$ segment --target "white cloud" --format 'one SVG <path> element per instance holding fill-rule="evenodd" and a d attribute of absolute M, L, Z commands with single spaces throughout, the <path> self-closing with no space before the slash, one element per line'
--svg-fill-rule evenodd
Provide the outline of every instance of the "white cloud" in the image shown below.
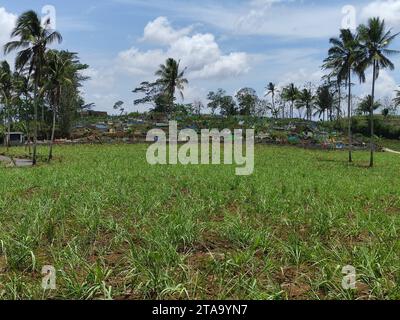
<path fill-rule="evenodd" d="M 363 9 L 361 13 L 361 17 L 365 19 L 378 16 L 386 20 L 389 24 L 398 25 L 400 24 L 400 0 L 388 0 L 384 1 L 375 1 L 370 3 L 365 7 Z"/>
<path fill-rule="evenodd" d="M 86 82 L 86 86 L 89 86 L 90 88 L 97 89 L 106 89 L 111 88 L 114 86 L 115 82 L 115 78 L 113 70 L 107 69 L 101 69 L 89 68 L 83 72 L 83 75 L 89 77 L 90 79 Z"/>
<path fill-rule="evenodd" d="M 208 91 L 205 89 L 201 87 L 195 85 L 191 85 L 189 84 L 185 89 L 184 93 L 184 97 L 185 101 L 200 101 L 205 102 L 203 101 L 206 96 Z"/>
<path fill-rule="evenodd" d="M 295 38 L 319 38 L 328 37 L 334 34 L 340 26 L 342 18 L 340 6 L 294 6 L 289 9 L 289 4 L 272 5 L 272 3 L 268 2 L 264 5 L 250 10 L 247 14 L 241 15 L 237 18 L 234 28 L 235 32 L 246 35 L 265 35 Z"/>
<path fill-rule="evenodd" d="M 144 35 L 142 39 L 144 41 L 153 42 L 159 44 L 168 44 L 172 42 L 176 41 L 180 38 L 187 35 L 192 31 L 192 27 L 189 27 L 178 30 L 176 30 L 172 27 L 170 23 L 166 17 L 159 17 L 153 21 L 149 22 L 146 26 L 144 30 Z"/>
<path fill-rule="evenodd" d="M 225 78 L 239 76 L 244 73 L 248 72 L 250 68 L 248 64 L 248 56 L 244 53 L 232 53 L 226 56 L 222 56 L 214 62 L 207 64 L 201 69 L 192 73 L 192 76 L 196 78 L 202 78 L 223 77 Z"/>
<path fill-rule="evenodd" d="M 310 38 L 320 38 L 329 37 L 335 35 L 340 27 L 343 17 L 342 10 L 343 4 L 332 1 L 328 2 L 318 1 L 288 0 L 247 0 L 249 1 L 234 2 L 219 4 L 206 2 L 200 6 L 187 4 L 182 6 L 178 9 L 181 15 L 194 20 L 203 22 L 212 25 L 236 35 L 250 35 L 273 36 L 285 38 L 295 38 L 299 39 Z"/>
<path fill-rule="evenodd" d="M 123 51 L 118 54 L 117 61 L 117 68 L 121 71 L 136 76 L 149 76 L 153 72 L 157 66 L 165 61 L 166 56 L 164 51 L 160 50 L 151 50 L 143 52 L 138 49 L 133 47 L 133 48 Z"/>
<path fill-rule="evenodd" d="M 157 39 L 161 39 L 159 45 L 168 44 L 167 49 L 156 49 L 145 51 L 141 51 L 137 48 L 133 47 L 118 54 L 117 63 L 119 69 L 127 72 L 133 75 L 140 75 L 144 76 L 152 74 L 155 70 L 156 66 L 164 62 L 167 58 L 171 57 L 181 61 L 183 67 L 188 66 L 187 77 L 195 79 L 201 79 L 231 77 L 235 77 L 245 73 L 250 69 L 249 65 L 250 59 L 249 55 L 243 52 L 234 52 L 224 55 L 214 37 L 211 33 L 198 33 L 191 35 L 190 28 L 176 30 L 172 28 L 169 22 L 166 18 L 161 17 L 148 24 L 145 29 L 145 34 L 142 40 L 148 40 L 153 42 Z M 161 26 L 158 30 L 155 26 Z"/>
<path fill-rule="evenodd" d="M 394 97 L 394 92 L 398 87 L 394 79 L 387 70 L 381 70 L 379 77 L 376 82 L 376 88 L 375 86 L 376 93 L 376 97 L 379 99 L 386 97 Z M 362 96 L 365 96 L 371 94 L 372 86 L 372 71 L 369 71 L 366 76 L 367 76 L 367 82 L 361 85 L 360 91 Z"/>
<path fill-rule="evenodd" d="M 218 45 L 215 40 L 214 35 L 207 33 L 209 34 L 196 34 L 192 36 L 187 36 L 183 37 L 172 43 L 166 54 L 177 58 L 182 60 L 182 63 L 190 68 L 190 70 L 198 71 L 202 69 L 208 65 L 208 64 L 216 62 L 222 58 L 222 54 Z"/>
<path fill-rule="evenodd" d="M 3 47 L 10 39 L 10 35 L 14 27 L 16 22 L 17 16 L 11 13 L 7 12 L 5 8 L 4 7 L 0 7 L 0 55 L 1 57 L 3 51 Z"/>
<path fill-rule="evenodd" d="M 312 70 L 312 68 L 307 69 L 303 68 L 301 68 L 294 71 L 289 72 L 284 75 L 284 81 L 283 81 L 278 85 L 281 87 L 288 84 L 293 83 L 300 85 L 305 84 L 310 82 L 313 83 L 319 83 L 324 74 L 321 70 Z"/>

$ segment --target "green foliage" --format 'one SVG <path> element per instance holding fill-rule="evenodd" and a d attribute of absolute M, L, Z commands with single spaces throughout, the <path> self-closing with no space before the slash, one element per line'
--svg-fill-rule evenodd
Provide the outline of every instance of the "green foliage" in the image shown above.
<path fill-rule="evenodd" d="M 391 121 L 387 118 L 382 116 L 375 116 L 374 120 L 375 134 L 380 137 L 388 139 L 400 139 L 400 124 L 396 121 Z M 352 124 L 352 132 L 355 134 L 361 134 L 366 137 L 370 135 L 369 119 L 361 116 L 353 117 Z M 347 120 L 343 120 L 341 121 L 333 123 L 333 127 L 338 130 L 342 130 L 344 131 L 347 126 Z"/>
<path fill-rule="evenodd" d="M 372 103 L 372 99 L 371 95 L 369 95 L 362 99 L 357 108 L 356 112 L 360 115 L 366 115 L 370 113 Z M 375 111 L 381 107 L 381 103 L 378 101 L 374 101 L 373 110 Z"/>
<path fill-rule="evenodd" d="M 334 94 L 332 91 L 330 86 L 326 85 L 319 87 L 315 98 L 315 104 L 318 109 L 315 115 L 318 114 L 320 118 L 322 114 L 324 121 L 325 119 L 325 113 L 330 113 L 330 114 L 332 118 L 332 112 L 334 107 L 335 99 Z"/>
<path fill-rule="evenodd" d="M 311 120 L 312 116 L 312 111 L 314 107 L 314 97 L 313 93 L 311 89 L 304 88 L 299 94 L 298 99 L 296 102 L 296 105 L 297 109 L 305 109 L 306 115 L 307 120 Z"/>
<path fill-rule="evenodd" d="M 135 93 L 141 93 L 145 95 L 143 98 L 137 99 L 134 102 L 135 105 L 142 104 L 151 104 L 153 107 L 153 111 L 159 113 L 164 113 L 169 115 L 173 113 L 174 105 L 176 100 L 175 93 L 178 92 L 182 99 L 184 98 L 183 91 L 188 82 L 188 80 L 184 77 L 186 69 L 180 70 L 180 61 L 177 61 L 171 58 L 168 58 L 165 63 L 159 67 L 155 74 L 158 77 L 155 82 L 142 82 L 140 86 L 132 91 Z"/>
<path fill-rule="evenodd" d="M 79 88 L 84 80 L 88 80 L 80 72 L 88 68 L 88 66 L 80 63 L 77 54 L 66 51 L 49 50 L 49 45 L 62 42 L 62 35 L 56 31 L 44 28 L 38 14 L 32 10 L 23 13 L 18 18 L 11 35 L 11 41 L 4 46 L 4 52 L 8 54 L 16 51 L 15 72 L 10 82 L 13 95 L 11 103 L 14 110 L 7 112 L 13 127 L 22 129 L 28 135 L 37 138 L 49 138 L 52 127 L 53 114 L 55 112 L 60 134 L 65 137 L 69 136 L 72 123 L 84 104 Z M 34 150 L 34 159 L 36 153 Z"/>
<path fill-rule="evenodd" d="M 257 106 L 258 98 L 257 94 L 255 90 L 251 88 L 242 88 L 237 92 L 236 96 L 235 96 L 238 102 L 239 110 L 239 114 L 243 116 L 249 116 L 254 114 Z"/>
<path fill-rule="evenodd" d="M 207 99 L 209 100 L 208 107 L 211 110 L 213 115 L 219 110 L 221 114 L 221 115 L 228 116 L 233 116 L 237 114 L 237 107 L 236 103 L 232 97 L 227 95 L 226 96 L 226 91 L 222 89 L 218 89 L 217 93 L 212 91 L 208 93 Z"/>

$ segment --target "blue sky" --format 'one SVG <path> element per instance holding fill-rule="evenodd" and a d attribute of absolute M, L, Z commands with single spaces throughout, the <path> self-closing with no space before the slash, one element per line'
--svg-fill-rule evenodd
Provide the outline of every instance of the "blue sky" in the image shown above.
<path fill-rule="evenodd" d="M 153 75 L 158 65 L 170 56 L 182 60 L 182 65 L 187 67 L 187 78 L 191 82 L 185 93 L 185 102 L 204 100 L 208 91 L 222 88 L 231 94 L 242 87 L 253 87 L 262 96 L 266 84 L 271 81 L 281 86 L 294 81 L 299 87 L 308 82 L 318 83 L 322 73 L 320 67 L 329 46 L 328 38 L 337 34 L 345 14 L 341 11 L 345 5 L 354 5 L 356 22 L 362 23 L 370 16 L 380 15 L 396 32 L 400 31 L 400 0 L 374 1 L 355 1 L 264 0 L 121 0 L 45 1 L 1 0 L 0 5 L 0 45 L 4 44 L 17 16 L 30 8 L 40 13 L 44 5 L 52 5 L 56 8 L 57 28 L 64 37 L 63 43 L 57 47 L 79 52 L 82 61 L 91 66 L 87 73 L 93 79 L 86 83 L 84 89 L 86 102 L 95 102 L 97 110 L 112 111 L 113 103 L 122 99 L 129 111 L 146 110 L 146 106 L 133 106 L 134 96 L 131 91 L 142 81 L 154 79 Z M 400 81 L 398 71 L 382 73 L 377 88 L 379 97 L 390 96 Z M 358 94 L 366 94 L 369 90 L 369 82 L 357 88 Z M 394 62 L 400 67 L 400 57 L 393 57 Z M 393 47 L 399 49 L 398 40 Z"/>

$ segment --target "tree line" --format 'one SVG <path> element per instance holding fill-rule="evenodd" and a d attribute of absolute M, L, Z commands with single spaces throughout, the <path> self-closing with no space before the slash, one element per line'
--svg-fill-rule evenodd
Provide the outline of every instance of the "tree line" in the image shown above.
<path fill-rule="evenodd" d="M 180 61 L 170 58 L 155 71 L 156 80 L 152 82 L 143 82 L 132 92 L 143 96 L 134 101 L 134 105 L 143 104 L 151 104 L 151 111 L 164 114 L 168 116 L 175 113 L 188 113 L 199 114 L 207 107 L 214 115 L 230 116 L 234 115 L 282 118 L 302 118 L 310 121 L 316 118 L 332 121 L 347 116 L 349 141 L 349 161 L 352 162 L 352 108 L 354 97 L 352 90 L 354 76 L 361 83 L 366 82 L 368 69 L 372 71 L 371 82 L 371 94 L 361 100 L 357 109 L 358 114 L 368 114 L 370 123 L 371 147 L 370 166 L 374 166 L 374 111 L 383 106 L 383 114 L 388 115 L 395 112 L 395 107 L 400 105 L 400 91 L 397 91 L 395 100 L 383 104 L 375 98 L 376 83 L 382 69 L 393 70 L 395 66 L 389 57 L 400 52 L 389 48 L 397 35 L 387 28 L 384 21 L 378 18 L 370 18 L 367 23 L 359 26 L 355 32 L 347 29 L 340 30 L 339 37 L 330 39 L 331 46 L 322 68 L 328 72 L 323 78 L 322 84 L 318 86 L 308 83 L 300 87 L 293 83 L 281 88 L 270 81 L 265 89 L 265 95 L 259 97 L 254 89 L 247 87 L 238 90 L 234 96 L 229 95 L 222 88 L 208 93 L 206 107 L 200 100 L 190 104 L 177 104 L 177 96 L 184 98 L 183 94 L 185 87 L 189 83 L 185 75 L 187 69 L 180 66 Z M 7 132 L 5 144 L 8 148 L 11 129 L 19 129 L 27 133 L 33 144 L 32 160 L 36 165 L 38 135 L 46 135 L 50 141 L 48 161 L 52 160 L 52 150 L 57 124 L 63 136 L 68 136 L 72 122 L 78 112 L 86 107 L 80 91 L 83 82 L 88 79 L 81 72 L 89 67 L 79 61 L 78 53 L 49 49 L 50 45 L 63 42 L 61 33 L 50 29 L 50 20 L 43 24 L 35 11 L 28 11 L 19 16 L 10 37 L 12 40 L 4 46 L 4 54 L 16 53 L 14 69 L 5 61 L 0 62 L 0 112 Z M 118 101 L 113 108 L 123 113 L 125 109 L 122 101 Z M 347 104 L 347 114 L 342 111 L 343 99 Z"/>
<path fill-rule="evenodd" d="M 59 126 L 61 135 L 68 136 L 71 129 L 71 125 L 77 114 L 85 105 L 80 91 L 83 81 L 89 79 L 81 73 L 89 66 L 80 62 L 77 53 L 61 50 L 50 49 L 49 45 L 62 43 L 62 37 L 60 33 L 50 29 L 51 21 L 42 24 L 38 14 L 33 11 L 27 11 L 18 17 L 15 27 L 10 36 L 11 41 L 6 44 L 3 49 L 6 55 L 14 52 L 16 56 L 13 70 L 7 61 L 1 61 L 0 66 L 0 93 L 1 113 L 6 131 L 4 142 L 5 146 L 9 147 L 11 130 L 20 130 L 28 134 L 28 141 L 32 141 L 32 158 L 34 166 L 37 161 L 37 143 L 39 135 L 48 137 L 49 142 L 48 162 L 53 158 L 52 150 L 57 123 Z"/>

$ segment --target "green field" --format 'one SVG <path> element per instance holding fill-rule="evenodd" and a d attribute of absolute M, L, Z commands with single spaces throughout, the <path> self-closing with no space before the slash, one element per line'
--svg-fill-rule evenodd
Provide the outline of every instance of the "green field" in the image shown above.
<path fill-rule="evenodd" d="M 246 178 L 235 176 L 234 166 L 149 166 L 145 161 L 146 145 L 117 145 L 113 146 L 86 146 L 56 147 L 56 160 L 50 165 L 42 164 L 34 168 L 0 168 L 0 299 L 238 299 L 400 299 L 400 155 L 377 153 L 377 168 L 367 169 L 369 153 L 355 153 L 355 165 L 346 164 L 346 152 L 310 151 L 287 147 L 256 146 L 255 174 Z M 57 290 L 42 291 L 42 265 L 54 265 L 57 271 Z M 357 290 L 343 290 L 342 285 L 342 266 L 351 265 L 357 269 Z"/>

